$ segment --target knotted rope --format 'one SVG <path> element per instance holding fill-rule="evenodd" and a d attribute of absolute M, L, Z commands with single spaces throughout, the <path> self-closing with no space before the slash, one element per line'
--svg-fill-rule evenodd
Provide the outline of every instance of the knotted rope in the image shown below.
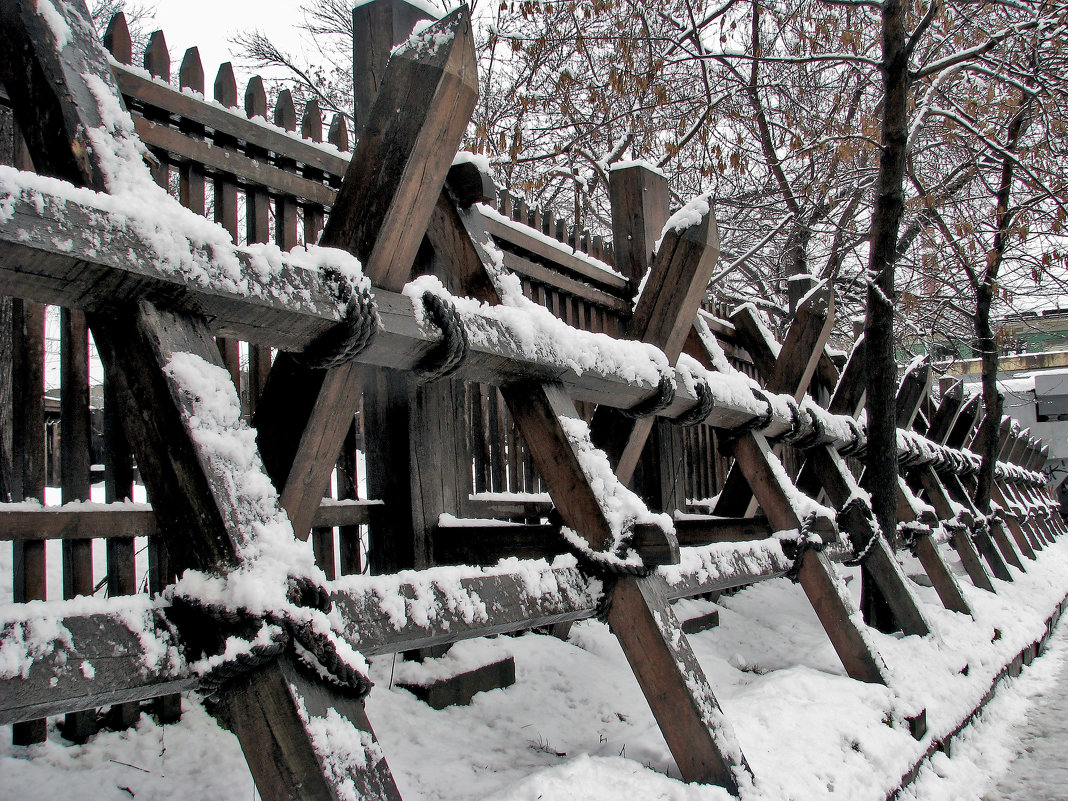
<path fill-rule="evenodd" d="M 818 515 L 814 509 L 801 521 L 801 525 L 795 538 L 783 537 L 779 539 L 784 554 L 792 563 L 785 575 L 793 582 L 798 582 L 804 554 L 808 551 L 823 551 L 824 543 L 821 537 L 811 533 L 811 527 Z"/>
<path fill-rule="evenodd" d="M 200 677 L 200 689 L 209 704 L 218 704 L 220 691 L 226 684 L 270 663 L 291 649 L 297 665 L 314 679 L 327 683 L 340 693 L 350 698 L 363 699 L 369 692 L 374 683 L 340 656 L 332 635 L 316 631 L 310 621 L 299 621 L 284 613 L 256 615 L 204 603 L 196 598 L 178 596 L 172 600 L 174 608 L 211 623 L 225 640 L 230 636 L 245 639 L 250 630 L 267 631 L 267 642 L 253 642 L 248 649 L 213 665 Z M 297 607 L 315 610 L 325 614 L 330 612 L 332 604 L 324 588 L 305 577 L 290 577 L 286 598 Z"/>
<path fill-rule="evenodd" d="M 415 366 L 414 371 L 423 382 L 436 381 L 449 375 L 457 370 L 467 355 L 469 344 L 467 333 L 461 317 L 454 304 L 448 299 L 428 291 L 422 295 L 422 302 L 427 316 L 442 333 L 442 340 Z"/>
<path fill-rule="evenodd" d="M 295 358 L 307 367 L 314 369 L 332 369 L 351 361 L 372 342 L 380 326 L 380 321 L 374 296 L 367 288 L 355 285 L 353 281 L 335 268 L 327 267 L 322 270 L 323 278 L 332 289 L 340 306 L 344 305 L 345 310 L 341 321 L 318 337 L 299 354 Z"/>
<path fill-rule="evenodd" d="M 695 384 L 695 391 L 697 398 L 696 405 L 683 414 L 675 418 L 669 418 L 673 424 L 685 427 L 696 426 L 703 422 L 709 417 L 715 406 L 713 393 L 705 380 L 698 380 Z"/>
<path fill-rule="evenodd" d="M 673 376 L 666 373 L 660 373 L 657 394 L 640 402 L 629 409 L 619 409 L 620 414 L 628 418 L 635 419 L 654 415 L 666 408 L 673 402 L 676 392 L 676 385 Z"/>

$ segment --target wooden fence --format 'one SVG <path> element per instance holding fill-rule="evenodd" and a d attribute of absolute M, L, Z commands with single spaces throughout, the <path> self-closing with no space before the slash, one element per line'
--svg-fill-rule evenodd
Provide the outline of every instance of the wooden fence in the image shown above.
<path fill-rule="evenodd" d="M 210 599 L 177 591 L 164 605 L 135 607 L 115 597 L 105 613 L 83 614 L 75 605 L 50 607 L 66 634 L 43 644 L 25 639 L 28 618 L 6 622 L 0 645 L 29 648 L 25 674 L 1 680 L 0 723 L 14 723 L 18 743 L 41 740 L 43 715 L 67 713 L 66 730 L 75 740 L 92 734 L 96 708 L 113 705 L 112 722 L 127 726 L 154 695 L 164 720 L 177 715 L 174 692 L 198 686 L 217 698 L 265 797 L 301 792 L 331 797 L 342 779 L 368 797 L 397 798 L 385 758 L 335 766 L 307 742 L 307 718 L 334 708 L 374 744 L 361 699 L 369 689 L 333 644 L 341 640 L 364 654 L 427 648 L 460 639 L 604 615 L 626 652 L 684 778 L 737 789 L 751 772 L 667 601 L 790 574 L 800 582 L 850 678 L 887 684 L 887 670 L 841 592 L 833 561 L 854 557 L 880 589 L 900 630 L 926 636 L 931 630 L 897 563 L 894 548 L 912 547 L 946 608 L 971 612 L 943 555 L 949 539 L 975 585 L 991 592 L 1065 530 L 1042 487 L 1043 446 L 1006 422 L 1001 431 L 997 518 L 969 505 L 979 407 L 952 391 L 933 402 L 923 367 L 907 374 L 899 396 L 901 530 L 881 537 L 845 458 L 861 451 L 862 341 L 844 361 L 827 350 L 834 300 L 817 292 L 801 305 L 781 346 L 744 306 L 725 320 L 700 309 L 719 248 L 711 209 L 683 227 L 669 228 L 665 180 L 642 166 L 612 171 L 614 247 L 486 186 L 471 162 L 449 165 L 474 99 L 470 21 L 461 8 L 384 62 L 406 31 L 370 26 L 382 82 L 351 163 L 344 123 L 336 118 L 323 146 L 321 116 L 311 103 L 298 122 L 291 96 L 282 92 L 268 122 L 262 80 L 250 80 L 241 112 L 231 70 L 220 69 L 213 103 L 200 99 L 205 79 L 194 48 L 187 52 L 173 89 L 162 34 L 155 34 L 137 71 L 121 16 L 109 25 L 110 68 L 87 30 L 84 7 L 61 5 L 72 39 L 56 48 L 54 32 L 32 11 L 5 8 L 3 22 L 24 45 L 10 56 L 50 79 L 8 87 L 27 145 L 11 135 L 13 164 L 38 164 L 77 185 L 118 196 L 115 167 L 95 147 L 131 152 L 134 133 L 155 155 L 151 177 L 195 213 L 211 215 L 238 243 L 271 242 L 283 251 L 313 239 L 358 255 L 371 288 L 352 287 L 326 262 L 295 270 L 289 257 L 207 240 L 183 227 L 195 278 L 174 266 L 130 213 L 103 214 L 107 194 L 62 196 L 51 183 L 10 190 L 0 234 L 0 286 L 10 295 L 12 412 L 7 493 L 44 500 L 43 301 L 62 307 L 61 482 L 64 502 L 90 496 L 89 321 L 105 364 L 103 432 L 107 501 L 131 497 L 135 450 L 153 505 L 0 509 L 0 537 L 13 540 L 15 602 L 45 595 L 45 541 L 61 541 L 64 598 L 96 592 L 92 540 L 105 541 L 109 596 L 136 592 L 136 537 L 147 537 L 148 589 L 157 592 L 188 568 L 278 591 L 272 607 L 236 616 L 270 635 L 240 658 L 205 669 L 229 623 Z M 387 605 L 416 593 L 404 575 L 364 593 L 318 585 L 308 576 L 269 573 L 249 550 L 286 518 L 298 538 L 310 536 L 326 579 L 363 571 L 365 529 L 369 567 L 377 573 L 577 552 L 579 566 L 534 565 L 552 591 L 531 591 L 529 575 L 475 571 L 456 589 L 432 584 L 440 617 L 392 623 Z M 198 433 L 210 411 L 183 366 L 192 360 L 204 370 L 226 368 L 260 439 L 246 464 Z M 679 548 L 756 542 L 760 559 L 684 573 L 671 586 L 654 568 L 680 562 Z M 450 294 L 403 298 L 413 265 L 440 278 Z M 172 660 L 153 663 L 129 622 L 134 608 Z M 475 593 L 492 613 L 472 618 L 457 611 L 451 592 Z M 519 277 L 525 297 L 551 310 L 552 322 L 508 296 L 507 272 Z M 763 391 L 721 369 L 720 348 L 762 380 Z M 119 653 L 92 674 L 65 669 L 68 658 Z M 133 113 L 133 133 L 114 126 L 109 108 L 120 92 Z M 240 469 L 279 488 L 278 498 L 233 483 Z M 367 496 L 359 499 L 356 450 L 365 452 Z M 235 418 L 219 434 L 243 439 L 252 428 Z M 64 121 L 62 134 L 40 135 L 50 111 Z M 394 4 L 360 5 L 364 23 Z M 338 499 L 320 500 L 335 470 Z M 323 622 L 330 605 L 340 610 L 343 626 Z M 677 514 L 673 527 L 647 510 Z M 86 131 L 108 134 L 86 149 Z"/>

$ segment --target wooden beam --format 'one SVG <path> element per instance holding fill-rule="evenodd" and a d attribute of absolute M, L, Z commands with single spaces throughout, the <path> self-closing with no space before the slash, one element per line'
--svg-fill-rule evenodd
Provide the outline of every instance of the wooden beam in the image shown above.
<path fill-rule="evenodd" d="M 983 566 L 969 531 L 970 526 L 974 521 L 970 514 L 958 516 L 956 507 L 949 497 L 940 479 L 930 464 L 919 466 L 911 470 L 909 478 L 922 487 L 929 503 L 933 505 L 939 518 L 944 522 L 950 522 L 953 526 L 951 530 L 951 541 L 965 570 L 974 585 L 990 592 L 996 592 L 989 575 Z"/>
<path fill-rule="evenodd" d="M 719 255 L 718 229 L 710 204 L 695 224 L 663 230 L 659 249 L 653 254 L 649 231 L 662 229 L 667 218 L 666 180 L 640 167 L 612 171 L 632 191 L 628 194 L 619 186 L 612 189 L 614 220 L 617 213 L 624 219 L 614 223 L 619 231 L 628 230 L 629 234 L 619 241 L 632 240 L 627 250 L 617 250 L 617 258 L 623 255 L 635 264 L 641 256 L 649 266 L 643 290 L 625 330 L 625 337 L 654 345 L 663 351 L 670 365 L 676 363 L 705 293 Z M 621 481 L 629 484 L 655 422 L 654 417 L 628 418 L 613 408 L 598 408 L 591 424 L 594 443 L 605 450 Z M 657 488 L 670 487 L 677 468 L 672 460 L 661 460 L 651 459 L 649 482 Z M 663 499 L 662 510 L 671 511 L 679 505 Z M 658 179 L 663 181 L 662 193 L 657 189 Z M 661 432 L 664 438 L 671 433 Z M 648 247 L 648 253 L 639 250 Z"/>
<path fill-rule="evenodd" d="M 814 292 L 797 309 L 785 342 L 778 354 L 751 312 L 734 314 L 735 323 L 744 346 L 769 369 L 768 389 L 792 393 L 797 402 L 803 397 L 811 381 L 818 355 L 825 353 L 827 340 L 833 320 L 833 304 L 829 294 Z M 870 544 L 863 565 L 886 599 L 898 624 L 905 633 L 926 636 L 931 629 L 886 539 L 881 535 L 869 511 L 854 508 L 848 519 L 841 520 L 857 552 L 864 549 Z M 800 477 L 812 481 L 812 487 L 800 486 L 815 496 L 817 489 L 823 489 L 832 505 L 840 511 L 855 498 L 865 496 L 837 451 L 827 446 L 817 446 L 809 450 L 808 458 L 812 465 L 811 472 Z M 721 496 L 739 492 L 737 480 L 733 488 L 726 485 Z M 841 377 L 837 389 L 842 389 L 841 399 L 854 394 L 841 386 Z M 858 380 L 859 370 L 848 371 L 848 380 Z"/>
<path fill-rule="evenodd" d="M 610 627 L 620 642 L 685 781 L 718 783 L 734 793 L 750 771 L 731 730 L 668 602 L 663 579 L 655 574 L 644 577 L 621 576 L 616 579 L 607 616 Z M 615 550 L 620 534 L 609 520 L 583 464 L 585 452 L 594 450 L 586 428 L 562 384 L 527 380 L 503 386 L 501 391 L 562 520 L 593 552 Z M 523 304 L 520 299 L 510 297 L 493 258 L 492 243 L 475 205 L 464 209 L 441 209 L 429 234 L 440 257 L 448 254 L 450 272 L 457 284 L 488 299 Z M 662 536 L 677 561 L 677 543 L 669 531 Z M 603 488 L 601 492 L 627 493 L 621 485 Z"/>
<path fill-rule="evenodd" d="M 90 508 L 42 507 L 36 509 L 6 508 L 8 504 L 0 504 L 0 541 L 62 540 L 67 541 L 82 541 L 92 539 L 118 539 L 155 536 L 159 533 L 155 512 L 147 505 L 137 504 L 132 507 L 124 502 L 111 505 L 94 505 Z M 370 510 L 381 505 L 381 501 L 353 501 L 342 503 L 323 503 L 317 511 L 313 523 L 324 527 L 363 525 L 369 522 Z"/>
<path fill-rule="evenodd" d="M 370 583 L 358 577 L 346 577 L 332 586 L 331 598 L 345 624 L 344 638 L 354 650 L 370 655 L 427 648 L 460 640 L 591 618 L 598 613 L 601 589 L 577 568 L 533 563 L 516 572 L 473 569 L 456 582 L 454 567 L 438 577 L 432 568 L 413 583 L 403 576 L 377 577 Z M 56 639 L 41 644 L 26 675 L 0 679 L 0 725 L 67 712 L 147 699 L 157 695 L 195 689 L 199 679 L 191 676 L 184 652 L 173 635 L 165 604 L 147 602 L 144 596 L 108 600 L 109 612 L 83 616 L 66 602 L 49 602 L 45 609 L 7 611 L 0 627 L 0 649 L 25 648 L 25 626 L 29 619 L 55 621 Z M 783 575 L 790 568 L 777 544 L 752 543 L 755 559 L 721 560 L 712 545 L 705 560 L 696 552 L 703 567 L 692 573 L 674 572 L 666 592 L 671 599 L 701 595 Z M 427 599 L 441 614 L 432 618 L 396 617 L 397 605 L 422 604 Z M 476 598 L 494 611 L 493 618 L 467 614 L 467 601 Z M 84 661 L 94 666 L 93 672 L 68 669 Z M 533 591 L 530 568 L 543 574 Z"/>
<path fill-rule="evenodd" d="M 888 671 L 878 651 L 868 637 L 858 611 L 846 602 L 840 579 L 825 554 L 812 550 L 805 550 L 802 555 L 798 579 L 849 676 L 860 681 L 888 684 Z M 747 433 L 734 441 L 734 454 L 736 462 L 775 531 L 801 530 L 805 514 L 796 508 L 796 495 L 784 487 L 785 477 L 765 438 L 759 434 Z M 825 521 L 831 525 L 829 533 L 833 533 L 833 521 Z"/>
<path fill-rule="evenodd" d="M 365 274 L 377 285 L 398 292 L 407 280 L 448 170 L 478 95 L 471 20 L 465 5 L 394 51 L 367 126 L 359 141 L 320 243 L 349 250 L 363 262 Z M 351 363 L 325 371 L 310 369 L 288 354 L 279 354 L 254 419 L 268 471 L 281 490 L 282 500 L 299 537 L 305 537 L 358 402 L 357 365 Z"/>

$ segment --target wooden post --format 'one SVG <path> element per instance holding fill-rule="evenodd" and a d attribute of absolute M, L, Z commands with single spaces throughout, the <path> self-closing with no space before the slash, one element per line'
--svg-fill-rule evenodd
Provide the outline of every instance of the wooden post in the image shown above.
<path fill-rule="evenodd" d="M 354 251 L 364 264 L 364 272 L 377 286 L 398 291 L 407 281 L 421 241 L 476 97 L 476 85 L 473 36 L 466 12 L 461 9 L 436 24 L 432 30 L 447 34 L 438 48 L 399 51 L 393 56 L 364 137 L 360 139 L 320 242 Z M 282 504 L 288 509 L 297 535 L 305 537 L 359 399 L 358 370 L 352 363 L 325 372 L 306 368 L 286 354 L 280 354 L 259 411 L 255 421 L 268 472 L 282 489 Z M 398 107 L 410 109 L 410 114 L 396 115 Z"/>
<path fill-rule="evenodd" d="M 430 14 L 423 8 L 401 0 L 374 0 L 356 6 L 352 11 L 353 33 L 353 77 L 355 133 L 360 139 L 371 114 L 371 109 L 378 94 L 392 49 L 399 43 L 408 38 L 417 22 L 431 18 Z"/>
<path fill-rule="evenodd" d="M 634 312 L 627 325 L 626 337 L 659 346 L 672 364 L 678 359 L 719 256 L 718 230 L 711 207 L 701 217 L 700 224 L 688 226 L 684 231 L 662 231 L 669 215 L 667 180 L 663 175 L 640 165 L 610 171 L 613 224 L 623 262 L 633 282 L 648 276 Z M 677 428 L 652 416 L 634 420 L 604 405 L 595 412 L 591 426 L 593 442 L 606 451 L 621 481 L 629 483 L 642 458 L 640 493 L 653 509 L 670 512 L 685 508 L 685 488 L 680 479 L 684 448 L 682 434 Z M 652 248 L 663 233 L 658 253 Z"/>
<path fill-rule="evenodd" d="M 733 317 L 741 340 L 767 378 L 767 389 L 776 392 L 791 392 L 797 401 L 804 397 L 824 351 L 833 321 L 833 304 L 829 294 L 816 292 L 798 307 L 784 343 L 777 356 L 749 309 L 743 309 Z M 867 580 L 873 582 L 888 605 L 894 619 L 906 634 L 927 635 L 932 631 L 894 556 L 889 544 L 879 533 L 869 512 L 856 512 L 845 522 L 855 549 L 863 549 L 875 537 L 862 566 Z M 835 509 L 842 509 L 852 498 L 860 496 L 860 488 L 838 453 L 831 446 L 821 445 L 810 450 L 812 486 L 799 485 L 806 491 L 823 488 Z M 717 514 L 727 514 L 720 508 L 729 505 L 736 509 L 748 503 L 749 488 L 741 489 L 743 464 L 730 472 L 739 477 L 731 484 L 730 475 L 721 496 L 725 503 L 717 505 Z M 855 397 L 858 393 L 842 386 L 839 403 L 848 403 L 847 397 Z M 848 372 L 849 380 L 856 380 L 859 370 Z"/>
<path fill-rule="evenodd" d="M 736 793 L 739 782 L 750 773 L 734 737 L 664 595 L 663 579 L 655 574 L 642 578 L 623 576 L 616 579 L 607 622 L 622 645 L 685 780 L 719 783 Z M 581 466 L 577 451 L 584 444 L 576 439 L 580 430 L 566 421 L 580 418 L 574 404 L 559 385 L 524 381 L 501 389 L 535 464 L 566 526 L 584 539 L 593 552 L 614 546 L 615 535 Z M 440 204 L 428 233 L 438 257 L 450 263 L 457 282 L 467 287 L 469 295 L 488 302 L 500 302 L 495 262 L 484 244 L 490 242 L 478 210 L 472 206 L 461 210 L 450 204 Z M 655 547 L 661 558 L 677 558 L 677 546 L 665 531 Z"/>

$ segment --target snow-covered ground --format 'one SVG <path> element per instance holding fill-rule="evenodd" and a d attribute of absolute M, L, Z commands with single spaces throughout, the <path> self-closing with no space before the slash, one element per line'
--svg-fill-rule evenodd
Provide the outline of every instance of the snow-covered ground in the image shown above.
<path fill-rule="evenodd" d="M 884 799 L 935 739 L 953 729 L 978 703 L 1003 665 L 1043 633 L 1045 619 L 1068 591 L 1068 544 L 1056 543 L 1011 584 L 999 583 L 996 597 L 961 580 L 977 620 L 943 610 L 931 588 L 915 587 L 938 635 L 928 639 L 872 634 L 891 671 L 891 689 L 849 680 L 799 587 L 784 579 L 758 584 L 718 602 L 686 601 L 677 606 L 682 619 L 717 607 L 721 627 L 689 637 L 757 778 L 744 799 Z M 515 655 L 518 682 L 512 687 L 479 695 L 470 706 L 434 711 L 394 684 L 399 672 L 392 656 L 374 657 L 368 712 L 405 799 L 492 799 L 496 801 L 644 798 L 678 801 L 724 801 L 728 796 L 718 788 L 683 784 L 618 644 L 605 625 L 592 621 L 576 625 L 567 643 L 538 633 L 455 646 Z M 257 797 L 235 738 L 217 726 L 190 695 L 181 724 L 161 728 L 146 715 L 135 731 L 100 733 L 84 746 L 68 745 L 52 730 L 47 744 L 14 748 L 6 735 L 0 741 L 0 801 L 32 801 L 76 794 L 79 799 L 179 798 L 245 801 Z M 1015 752 L 1031 696 L 1050 688 L 1068 649 L 1060 643 L 1016 680 L 1005 684 L 981 721 L 963 736 L 952 761 L 938 754 L 906 797 L 934 801 L 963 798 L 1055 798 L 1005 779 L 1005 790 L 990 789 Z M 930 733 L 920 742 L 913 741 L 904 718 L 926 707 Z M 907 573 L 920 573 L 910 559 Z"/>

